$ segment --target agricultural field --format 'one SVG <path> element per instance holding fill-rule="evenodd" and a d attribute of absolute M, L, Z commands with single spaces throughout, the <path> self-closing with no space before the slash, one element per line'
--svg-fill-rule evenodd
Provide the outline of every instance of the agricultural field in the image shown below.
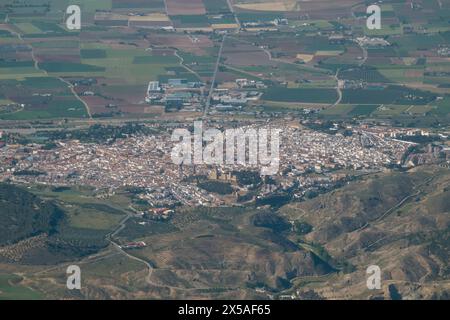
<path fill-rule="evenodd" d="M 22 299 L 31 300 L 36 300 L 43 299 L 43 295 L 31 289 L 24 286 L 20 285 L 21 278 L 20 277 L 8 274 L 0 274 L 0 300 L 9 300 L 13 299 L 24 300 Z"/>
<path fill-rule="evenodd" d="M 278 88 L 274 87 L 267 90 L 263 96 L 263 100 L 274 101 L 290 102 L 317 103 L 327 103 L 331 104 L 337 100 L 337 94 L 335 90 L 331 89 L 324 89 L 288 88 Z"/>
<path fill-rule="evenodd" d="M 339 105 L 332 108 L 326 110 L 321 113 L 328 116 L 349 117 L 365 117 L 369 116 L 373 113 L 379 109 L 380 105 Z"/>
<path fill-rule="evenodd" d="M 450 27 L 445 17 L 450 9 L 446 1 L 422 1 L 417 8 L 398 1 L 382 3 L 382 31 L 370 31 L 365 27 L 366 7 L 355 0 L 331 1 L 263 0 L 197 0 L 193 1 L 171 0 L 117 0 L 79 1 L 82 13 L 82 31 L 69 31 L 64 24 L 64 10 L 70 1 L 38 2 L 32 9 L 20 3 L 8 0 L 0 6 L 0 13 L 7 23 L 0 24 L 0 75 L 2 99 L 9 102 L 0 109 L 0 118 L 10 120 L 72 118 L 147 117 L 164 116 L 164 107 L 146 104 L 146 91 L 149 81 L 164 83 L 175 78 L 204 83 L 203 100 L 214 78 L 216 86 L 227 86 L 241 78 L 263 82 L 266 87 L 261 98 L 270 103 L 324 104 L 334 108 L 338 104 L 358 106 L 363 105 L 428 106 L 407 111 L 416 116 L 445 113 L 437 99 L 447 101 L 450 94 L 450 63 L 445 52 L 450 43 Z M 23 84 L 34 78 L 61 82 L 57 87 L 37 90 Z M 363 36 L 383 38 L 388 45 L 363 47 L 355 40 Z M 370 114 L 381 115 L 389 111 L 379 109 L 370 111 L 365 110 L 347 114 L 362 117 Z M 342 86 L 342 98 L 338 93 L 339 82 Z M 383 95 L 379 95 L 378 88 L 383 88 Z"/>
<path fill-rule="evenodd" d="M 430 299 L 449 298 L 449 253 L 450 75 L 450 0 L 75 0 L 1 0 L 0 5 L 0 257 L 0 300 L 7 299 L 269 299 Z M 254 134 L 238 138 L 237 164 L 211 164 L 203 151 L 204 164 L 196 165 L 198 145 L 193 148 L 195 166 L 188 167 L 187 158 L 175 166 L 174 130 L 197 134 L 196 120 L 213 129 L 281 129 L 280 140 L 258 131 L 258 163 L 241 169 L 241 154 L 253 158 Z M 383 291 L 366 291 L 366 267 L 377 263 L 383 267 Z M 82 290 L 66 290 L 66 266 L 76 264 L 84 270 Z M 262 154 L 264 141 L 271 143 L 270 157 L 281 170 L 269 176 L 255 169 L 270 156 Z M 367 6 L 373 2 L 381 6 L 381 30 L 367 28 Z M 71 25 L 66 7 L 76 4 L 81 8 L 81 26 Z M 221 159 L 221 145 L 215 145 L 214 156 Z M 229 136 L 214 135 L 219 138 L 230 148 Z"/>
<path fill-rule="evenodd" d="M 176 0 L 166 0 L 167 12 L 170 16 L 187 15 L 196 16 L 194 15 L 200 16 L 205 15 L 206 11 L 205 4 L 204 6 L 203 0 L 194 0 L 190 1 Z"/>
<path fill-rule="evenodd" d="M 219 14 L 231 14 L 230 9 L 228 5 L 227 0 L 203 0 L 205 8 L 208 14 L 214 14 L 212 15 Z"/>
<path fill-rule="evenodd" d="M 300 5 L 298 1 L 294 0 L 272 1 L 248 1 L 244 0 L 244 1 L 239 0 L 235 2 L 234 6 L 239 9 L 245 10 L 256 11 L 283 12 L 300 11 Z"/>
<path fill-rule="evenodd" d="M 87 116 L 85 106 L 73 96 L 65 83 L 58 79 L 53 77 L 33 77 L 27 77 L 22 80 L 9 79 L 5 80 L 0 80 L 0 93 L 10 101 L 19 104 L 20 107 L 15 110 L 11 113 L 0 113 L 0 118 L 7 120 L 38 119 L 71 117 L 78 118 Z"/>
<path fill-rule="evenodd" d="M 381 104 L 418 105 L 425 105 L 432 102 L 436 99 L 436 95 L 428 92 L 402 88 L 404 87 L 393 86 L 383 87 L 373 87 L 366 89 L 345 89 L 343 92 L 343 98 L 342 102 L 345 104 L 355 104 L 369 102 Z"/>
<path fill-rule="evenodd" d="M 8 99 L 24 105 L 21 111 L 13 114 L 1 114 L 3 119 L 19 119 L 73 117 L 87 117 L 89 113 L 93 115 L 129 113 L 144 113 L 144 108 L 139 106 L 145 98 L 145 91 L 149 81 L 165 79 L 172 77 L 187 77 L 192 80 L 198 81 L 198 76 L 181 65 L 181 57 L 176 56 L 174 50 L 147 50 L 149 45 L 146 40 L 125 43 L 119 39 L 99 42 L 92 41 L 70 40 L 66 37 L 60 38 L 33 38 L 29 40 L 24 40 L 16 54 L 27 60 L 7 60 L 0 62 L 2 86 L 7 93 Z M 70 84 L 79 83 L 83 79 L 88 79 L 89 86 L 76 86 L 71 93 Z M 15 86 L 15 90 L 10 90 L 13 83 L 25 83 L 30 85 L 22 89 Z M 34 86 L 45 86 L 45 82 L 38 85 L 43 79 L 49 79 L 47 87 L 35 90 Z M 59 110 L 55 109 L 56 103 L 62 103 Z M 93 92 L 93 96 L 87 96 L 86 92 Z M 19 94 L 19 90 L 23 93 L 20 98 L 16 98 Z M 185 35 L 186 40 L 192 44 L 191 40 Z M 131 36 L 131 41 L 136 41 Z M 128 36 L 124 34 L 124 40 Z M 110 94 L 105 97 L 104 93 Z"/>

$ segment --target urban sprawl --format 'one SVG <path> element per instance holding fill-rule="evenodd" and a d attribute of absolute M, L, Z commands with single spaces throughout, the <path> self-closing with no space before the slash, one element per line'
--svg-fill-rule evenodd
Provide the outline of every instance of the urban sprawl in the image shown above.
<path fill-rule="evenodd" d="M 67 140 L 57 141 L 55 148 L 46 149 L 37 144 L 2 144 L 0 155 L 0 180 L 29 184 L 43 184 L 57 186 L 83 185 L 95 187 L 99 194 L 114 194 L 119 188 L 132 187 L 141 188 L 146 191 L 140 196 L 154 206 L 169 206 L 174 204 L 219 206 L 235 202 L 235 197 L 224 197 L 200 188 L 191 177 L 204 176 L 210 181 L 219 181 L 232 184 L 235 196 L 244 194 L 255 186 L 249 185 L 240 185 L 236 183 L 236 173 L 242 171 L 258 171 L 259 167 L 239 164 L 230 165 L 225 162 L 221 165 L 175 165 L 170 157 L 174 144 L 171 140 L 170 129 L 161 133 L 150 135 L 132 135 L 109 144 L 91 143 L 83 143 L 77 140 Z M 346 134 L 339 133 L 331 134 L 313 130 L 294 123 L 282 127 L 280 147 L 280 170 L 259 191 L 258 198 L 281 191 L 294 190 L 294 197 L 302 197 L 306 192 L 323 187 L 328 187 L 349 177 L 349 172 L 376 172 L 390 167 L 405 164 L 405 154 L 414 143 L 396 139 L 397 136 L 410 135 L 426 135 L 426 132 L 417 132 L 413 130 L 363 126 L 347 127 Z M 260 128 L 261 124 L 253 124 L 244 128 Z M 154 124 L 153 127 L 163 127 L 163 124 Z M 266 126 L 276 127 L 275 123 Z"/>

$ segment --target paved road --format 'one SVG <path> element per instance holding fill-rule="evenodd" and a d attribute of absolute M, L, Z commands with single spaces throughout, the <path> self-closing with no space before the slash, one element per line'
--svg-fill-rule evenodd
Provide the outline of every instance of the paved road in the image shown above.
<path fill-rule="evenodd" d="M 58 77 L 58 79 L 68 85 L 68 86 L 72 93 L 75 97 L 78 100 L 83 104 L 89 117 L 89 119 L 92 119 L 92 116 L 90 108 L 88 104 L 82 99 L 81 98 L 75 90 L 74 86 L 72 84 L 61 77 Z"/>
<path fill-rule="evenodd" d="M 239 31 L 241 27 L 241 24 L 236 14 L 233 6 L 231 2 L 231 0 L 227 0 L 227 3 L 230 11 L 233 15 L 235 19 L 236 23 L 238 26 L 239 27 L 238 30 Z"/>
<path fill-rule="evenodd" d="M 210 106 L 213 93 L 214 92 L 217 75 L 219 71 L 219 68 L 222 56 L 224 44 L 226 40 L 227 36 L 225 35 L 224 35 L 221 42 L 220 48 L 218 53 L 218 57 L 216 63 L 214 73 L 211 81 L 211 85 L 207 99 L 203 115 L 203 119 L 207 117 Z"/>
<path fill-rule="evenodd" d="M 127 221 L 131 218 L 132 218 L 132 214 L 128 214 L 125 218 L 121 220 L 119 225 L 118 226 L 108 237 L 109 242 L 115 247 L 118 252 L 124 255 L 129 258 L 142 263 L 145 264 L 148 269 L 148 273 L 145 279 L 146 283 L 150 285 L 155 285 L 155 284 L 151 282 L 151 277 L 153 270 L 153 266 L 149 263 L 146 261 L 142 259 L 132 255 L 125 251 L 114 239 L 114 237 L 122 231 L 126 226 Z"/>
<path fill-rule="evenodd" d="M 424 191 L 420 189 L 418 191 L 405 197 L 392 207 L 388 209 L 380 216 L 374 220 L 372 221 L 366 222 L 362 227 L 352 232 L 356 232 L 364 230 L 372 224 L 373 225 L 379 222 L 389 215 L 395 210 L 399 208 L 406 202 L 412 198 L 417 196 Z M 437 176 L 434 175 L 419 185 L 418 185 L 414 188 L 420 188 L 430 182 Z"/>
<path fill-rule="evenodd" d="M 367 61 L 368 57 L 368 53 L 367 48 L 363 47 L 365 46 L 360 46 L 360 47 L 362 50 L 363 54 L 363 58 L 360 62 L 359 65 L 360 67 L 364 65 Z"/>
<path fill-rule="evenodd" d="M 340 84 L 340 80 L 338 76 L 339 76 L 340 69 L 338 69 L 334 77 L 336 81 L 336 89 L 338 96 L 338 97 L 337 101 L 331 106 L 334 107 L 340 104 L 342 100 L 343 96 L 342 89 Z"/>
<path fill-rule="evenodd" d="M 179 55 L 178 50 L 176 50 L 174 54 L 180 61 L 180 66 L 183 67 L 200 79 L 201 77 L 198 73 L 183 63 L 185 62 L 183 57 Z"/>
<path fill-rule="evenodd" d="M 89 105 L 82 99 L 80 97 L 76 92 L 73 85 L 72 84 L 61 77 L 57 77 L 60 81 L 66 84 L 71 91 L 75 98 L 81 102 L 84 106 L 89 117 L 89 119 L 92 119 L 92 117 Z M 47 71 L 39 67 L 39 62 L 36 58 L 35 56 L 34 47 L 30 45 L 31 49 L 31 57 L 34 62 L 34 68 L 39 72 L 41 72 L 45 74 L 45 76 L 49 76 Z M 20 41 L 26 43 L 23 39 L 21 34 L 12 30 L 10 30 Z M 8 15 L 6 19 L 5 17 L 5 22 L 8 17 Z"/>

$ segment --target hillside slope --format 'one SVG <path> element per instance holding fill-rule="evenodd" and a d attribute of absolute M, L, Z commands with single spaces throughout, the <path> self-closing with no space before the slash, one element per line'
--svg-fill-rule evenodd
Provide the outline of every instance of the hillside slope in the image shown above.
<path fill-rule="evenodd" d="M 63 212 L 56 206 L 52 202 L 44 201 L 31 193 L 12 185 L 4 184 L 0 184 L 0 245 L 12 244 L 29 237 L 35 236 L 43 233 L 52 234 L 57 231 L 57 226 L 64 216 Z"/>
<path fill-rule="evenodd" d="M 450 210 L 448 198 L 450 189 L 450 170 L 437 167 L 425 167 L 402 173 L 386 173 L 370 176 L 361 181 L 304 203 L 290 204 L 281 209 L 280 213 L 288 219 L 306 222 L 313 226 L 313 230 L 300 240 L 323 246 L 332 257 L 338 261 L 345 261 L 354 266 L 354 271 L 335 279 L 331 282 L 324 282 L 315 288 L 326 297 L 337 298 L 342 297 L 361 298 L 381 296 L 392 299 L 391 290 L 398 290 L 403 298 L 438 298 L 440 293 L 445 296 L 450 290 L 450 267 L 449 263 L 450 241 Z M 381 267 L 384 284 L 382 291 L 368 291 L 365 285 L 366 268 L 371 265 L 377 265 Z"/>

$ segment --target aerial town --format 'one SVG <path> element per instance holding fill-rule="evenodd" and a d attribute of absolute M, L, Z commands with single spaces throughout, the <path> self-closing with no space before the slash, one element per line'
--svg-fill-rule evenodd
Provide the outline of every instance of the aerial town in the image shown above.
<path fill-rule="evenodd" d="M 352 300 L 449 299 L 450 295 L 450 137 L 450 0 L 32 0 L 1 0 L 0 5 L 0 300 L 30 299 L 132 299 L 217 300 L 320 300 L 325 299 Z M 70 284 L 68 267 L 80 267 L 82 281 Z"/>
<path fill-rule="evenodd" d="M 132 136 L 118 140 L 111 144 L 91 143 L 84 143 L 74 140 L 56 142 L 56 147 L 47 150 L 40 145 L 3 144 L 0 156 L 0 180 L 18 183 L 35 183 L 60 186 L 81 185 L 91 186 L 99 190 L 106 190 L 111 193 L 118 189 L 128 187 L 145 188 L 146 192 L 144 198 L 152 206 L 169 206 L 179 203 L 192 206 L 202 205 L 209 206 L 223 206 L 227 200 L 214 193 L 199 188 L 196 181 L 188 178 L 202 175 L 210 177 L 212 172 L 219 171 L 220 175 L 247 170 L 258 171 L 257 166 L 239 164 L 214 166 L 208 165 L 174 165 L 170 155 L 174 145 L 169 134 L 156 134 L 148 136 Z M 346 134 L 338 133 L 332 135 L 300 127 L 300 125 L 293 124 L 285 127 L 281 132 L 280 155 L 280 167 L 278 173 L 273 178 L 271 193 L 280 188 L 288 189 L 298 183 L 302 194 L 306 193 L 309 188 L 316 188 L 325 182 L 337 181 L 348 176 L 342 174 L 343 170 L 350 170 L 356 173 L 360 171 L 365 173 L 379 171 L 394 166 L 404 165 L 404 155 L 414 143 L 394 138 L 403 134 L 410 135 L 424 135 L 428 133 L 397 129 L 386 132 L 384 128 L 362 126 L 348 127 Z M 246 186 L 234 186 L 239 194 L 246 190 Z M 253 128 L 260 125 L 250 125 L 244 129 Z M 222 180 L 231 181 L 231 177 Z"/>

